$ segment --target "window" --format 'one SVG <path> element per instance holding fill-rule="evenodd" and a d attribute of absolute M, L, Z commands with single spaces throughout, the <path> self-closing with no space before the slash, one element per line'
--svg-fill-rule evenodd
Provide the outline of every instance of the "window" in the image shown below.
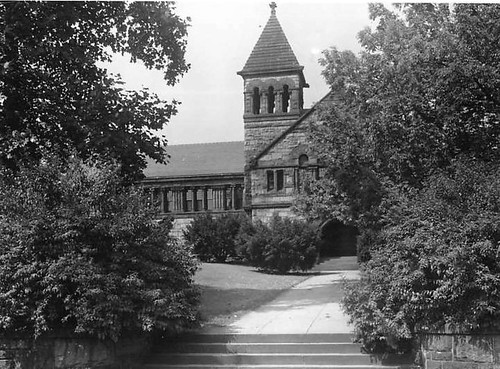
<path fill-rule="evenodd" d="M 320 172 L 319 167 L 317 167 L 313 169 L 313 176 L 315 180 L 319 180 L 320 178 Z"/>
<path fill-rule="evenodd" d="M 213 194 L 213 190 L 212 189 L 208 189 L 207 192 L 207 204 L 206 206 L 208 210 L 213 210 L 214 208 Z"/>
<path fill-rule="evenodd" d="M 275 105 L 275 98 L 274 89 L 271 85 L 268 89 L 267 102 L 268 103 L 267 110 L 268 113 L 274 113 Z"/>
<path fill-rule="evenodd" d="M 270 170 L 269 170 L 265 173 L 267 173 L 267 190 L 269 191 L 274 190 L 274 171 Z"/>
<path fill-rule="evenodd" d="M 308 165 L 309 159 L 307 155 L 303 154 L 299 156 L 299 167 L 306 167 Z"/>
<path fill-rule="evenodd" d="M 191 191 L 187 191 L 186 196 L 186 203 L 185 201 L 186 206 L 185 207 L 185 211 L 189 211 L 187 212 L 193 211 L 193 192 Z"/>
<path fill-rule="evenodd" d="M 236 209 L 240 209 L 242 208 L 243 200 L 243 189 L 239 186 L 235 188 L 235 203 L 234 208 Z"/>
<path fill-rule="evenodd" d="M 202 190 L 196 190 L 194 191 L 195 195 L 195 207 L 194 211 L 203 211 L 203 201 L 204 191 Z"/>
<path fill-rule="evenodd" d="M 284 189 L 285 176 L 284 175 L 284 170 L 268 170 L 267 172 L 266 170 L 267 186 L 267 191 L 271 191 L 276 189 L 276 191 L 279 191 Z"/>
<path fill-rule="evenodd" d="M 290 95 L 289 90 L 289 86 L 285 84 L 284 86 L 283 84 L 282 103 L 282 112 L 286 113 L 287 112 L 288 112 L 289 107 Z"/>
<path fill-rule="evenodd" d="M 231 188 L 226 188 L 225 191 L 225 209 L 232 209 L 233 205 L 232 202 L 232 192 Z"/>
<path fill-rule="evenodd" d="M 259 114 L 260 112 L 260 92 L 258 87 L 256 87 L 253 89 L 252 102 L 252 110 L 253 114 Z"/>
<path fill-rule="evenodd" d="M 167 192 L 165 189 L 162 194 L 163 198 L 163 206 L 162 213 L 168 213 L 170 210 L 169 201 L 170 203 L 170 191 Z"/>
<path fill-rule="evenodd" d="M 284 186 L 284 171 L 282 170 L 277 170 L 276 186 L 276 190 L 278 191 L 283 190 Z"/>
<path fill-rule="evenodd" d="M 225 208 L 224 198 L 225 196 L 225 189 L 223 188 L 214 188 L 212 194 L 213 192 L 213 199 L 214 209 L 216 210 L 220 210 Z"/>

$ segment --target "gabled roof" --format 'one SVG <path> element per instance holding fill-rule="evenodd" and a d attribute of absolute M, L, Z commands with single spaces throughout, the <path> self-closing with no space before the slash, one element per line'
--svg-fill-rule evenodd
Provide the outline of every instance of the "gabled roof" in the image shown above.
<path fill-rule="evenodd" d="M 144 171 L 144 175 L 148 178 L 169 177 L 178 177 L 204 175 L 217 175 L 243 173 L 245 164 L 244 151 L 244 142 L 239 141 L 235 142 L 223 142 L 196 144 L 170 145 L 165 148 L 170 157 L 167 164 L 160 164 L 151 159 L 148 159 L 147 167 Z"/>
<path fill-rule="evenodd" d="M 238 74 L 245 75 L 269 73 L 289 71 L 302 71 L 303 67 L 299 63 L 286 37 L 276 16 L 274 6 L 272 9 L 271 15 L 266 25 L 244 67 Z"/>

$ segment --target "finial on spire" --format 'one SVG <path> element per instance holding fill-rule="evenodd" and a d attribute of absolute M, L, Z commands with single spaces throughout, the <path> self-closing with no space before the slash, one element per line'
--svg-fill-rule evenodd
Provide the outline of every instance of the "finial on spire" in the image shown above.
<path fill-rule="evenodd" d="M 269 5 L 271 9 L 271 15 L 276 15 L 276 6 L 277 8 L 276 1 L 275 3 L 274 1 L 269 4 Z"/>

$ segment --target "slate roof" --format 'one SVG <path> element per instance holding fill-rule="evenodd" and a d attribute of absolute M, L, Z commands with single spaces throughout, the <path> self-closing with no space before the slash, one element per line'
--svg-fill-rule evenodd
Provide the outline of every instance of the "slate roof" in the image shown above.
<path fill-rule="evenodd" d="M 295 70 L 302 71 L 304 66 L 300 66 L 298 61 L 285 35 L 277 18 L 274 9 L 262 33 L 242 70 L 237 74 L 244 75 L 277 72 Z"/>
<path fill-rule="evenodd" d="M 169 177 L 178 177 L 204 175 L 218 175 L 239 173 L 243 174 L 245 165 L 244 152 L 244 141 L 235 141 L 231 142 L 225 142 L 194 144 L 170 145 L 165 148 L 170 157 L 168 164 L 160 164 L 149 158 L 147 167 L 144 171 L 144 175 L 148 178 Z"/>

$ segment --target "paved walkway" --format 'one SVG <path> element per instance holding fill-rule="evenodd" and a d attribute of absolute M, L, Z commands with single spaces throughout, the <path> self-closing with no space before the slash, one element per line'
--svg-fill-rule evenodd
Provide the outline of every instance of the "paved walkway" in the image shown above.
<path fill-rule="evenodd" d="M 313 270 L 314 275 L 289 290 L 282 293 L 274 300 L 261 306 L 256 310 L 245 314 L 225 329 L 232 333 L 249 334 L 302 334 L 325 333 L 348 333 L 354 329 L 349 325 L 347 316 L 343 314 L 340 305 L 340 300 L 342 296 L 342 279 L 354 280 L 359 278 L 359 270 L 335 270 L 339 269 L 353 269 L 356 265 L 354 258 L 333 258 L 326 261 Z"/>

